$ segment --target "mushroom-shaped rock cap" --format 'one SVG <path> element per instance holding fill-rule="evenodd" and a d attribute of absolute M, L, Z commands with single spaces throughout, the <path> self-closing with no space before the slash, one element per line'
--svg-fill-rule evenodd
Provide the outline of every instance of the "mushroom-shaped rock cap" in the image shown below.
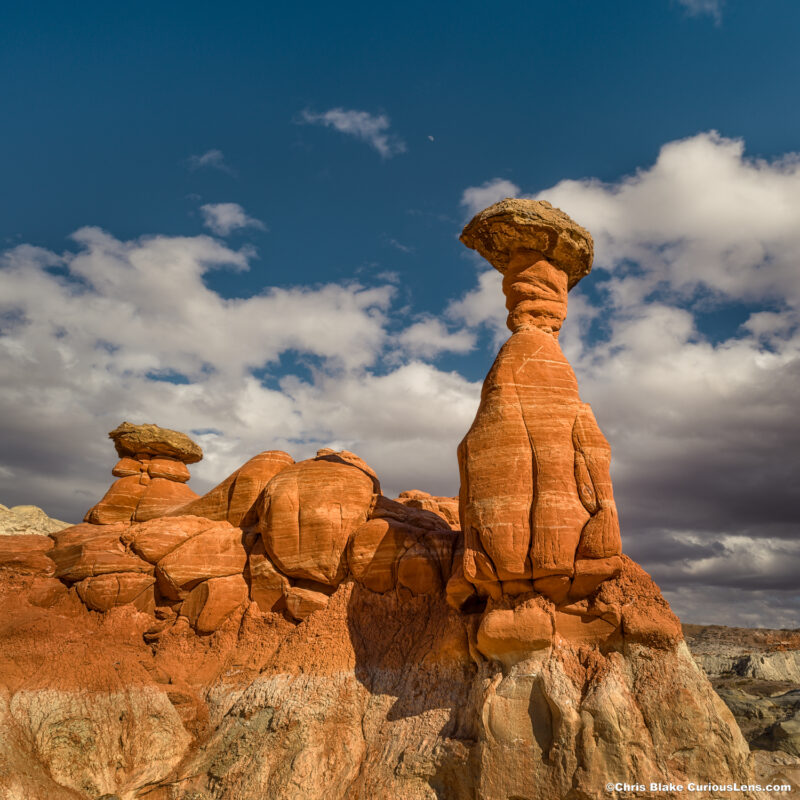
<path fill-rule="evenodd" d="M 198 462 L 203 458 L 202 449 L 184 433 L 160 427 L 154 424 L 135 425 L 127 422 L 123 423 L 107 435 L 113 440 L 119 457 L 143 455 L 160 456 L 176 459 L 186 464 Z"/>
<path fill-rule="evenodd" d="M 477 251 L 503 274 L 506 270 L 514 250 L 525 249 L 541 252 L 552 263 L 568 275 L 568 289 L 572 288 L 579 280 L 590 272 L 593 258 L 593 239 L 588 231 L 576 223 L 566 214 L 546 201 L 507 198 L 478 213 L 464 229 L 460 239 L 466 246 Z"/>

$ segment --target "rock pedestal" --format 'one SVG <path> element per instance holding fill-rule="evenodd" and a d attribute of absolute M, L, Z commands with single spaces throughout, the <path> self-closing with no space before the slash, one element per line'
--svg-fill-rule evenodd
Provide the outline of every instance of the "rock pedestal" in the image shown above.
<path fill-rule="evenodd" d="M 85 522 L 101 525 L 133 521 L 142 522 L 162 516 L 177 506 L 183 505 L 197 498 L 197 494 L 184 484 L 191 478 L 187 465 L 202 460 L 202 449 L 184 434 L 151 424 L 135 425 L 125 422 L 108 435 L 114 442 L 120 460 L 112 470 L 112 474 L 117 478 L 106 494 L 85 516 Z"/>
<path fill-rule="evenodd" d="M 462 242 L 476 249 L 502 273 L 511 337 L 502 347 L 484 383 L 477 415 L 458 452 L 461 477 L 460 514 L 465 537 L 464 574 L 480 594 L 497 600 L 535 590 L 557 603 L 578 600 L 591 594 L 602 581 L 619 573 L 621 548 L 618 521 L 609 474 L 610 451 L 588 404 L 581 402 L 574 373 L 558 344 L 558 334 L 567 312 L 567 293 L 591 268 L 593 248 L 591 236 L 564 213 L 541 201 L 508 199 L 480 212 L 463 231 Z"/>

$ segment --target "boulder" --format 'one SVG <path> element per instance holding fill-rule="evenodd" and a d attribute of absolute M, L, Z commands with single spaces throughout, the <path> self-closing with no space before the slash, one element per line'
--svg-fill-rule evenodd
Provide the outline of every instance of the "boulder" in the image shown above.
<path fill-rule="evenodd" d="M 188 595 L 181 605 L 180 613 L 187 618 L 196 631 L 201 634 L 209 634 L 217 630 L 232 613 L 246 602 L 248 595 L 247 585 L 242 575 L 232 575 L 224 577 L 212 578 L 197 585 Z"/>
<path fill-rule="evenodd" d="M 151 563 L 155 564 L 188 539 L 211 527 L 210 522 L 204 518 L 192 516 L 159 518 L 130 526 L 123 535 L 123 540 L 129 541 L 131 549 L 142 558 Z"/>
<path fill-rule="evenodd" d="M 372 480 L 375 494 L 381 495 L 380 482 L 375 471 L 362 459 L 354 453 L 346 450 L 341 450 L 337 451 L 330 448 L 323 448 L 318 450 L 315 459 L 319 461 L 328 461 L 332 463 L 337 463 L 348 464 L 360 470 Z"/>
<path fill-rule="evenodd" d="M 119 457 L 135 457 L 139 455 L 160 456 L 178 460 L 186 464 L 199 462 L 202 458 L 202 449 L 185 434 L 151 424 L 136 425 L 124 422 L 108 434 L 113 441 Z"/>
<path fill-rule="evenodd" d="M 150 610 L 154 607 L 152 590 L 156 579 L 151 575 L 139 573 L 125 572 L 123 573 L 109 573 L 83 579 L 76 584 L 77 593 L 86 606 L 96 611 L 105 612 L 116 606 L 120 606 L 130 603 L 144 610 Z"/>
<path fill-rule="evenodd" d="M 250 599 L 256 603 L 262 612 L 276 612 L 285 607 L 285 597 L 290 585 L 288 579 L 278 571 L 266 553 L 263 542 L 259 536 L 248 556 L 248 567 L 247 576 L 250 588 Z"/>
<path fill-rule="evenodd" d="M 289 614 L 297 621 L 302 621 L 308 618 L 312 613 L 326 608 L 329 602 L 329 596 L 321 592 L 297 586 L 291 586 L 286 593 L 286 607 Z"/>
<path fill-rule="evenodd" d="M 281 572 L 291 577 L 308 579 L 329 585 L 337 585 L 344 577 L 346 564 L 343 557 L 350 536 L 368 517 L 376 501 L 373 479 L 362 469 L 324 455 L 286 467 L 269 482 L 260 499 L 258 528 L 264 540 L 266 551 Z"/>
<path fill-rule="evenodd" d="M 171 481 L 183 483 L 189 480 L 191 476 L 188 468 L 183 462 L 177 459 L 164 457 L 152 457 L 147 464 L 147 471 L 151 478 L 162 478 Z"/>
<path fill-rule="evenodd" d="M 163 516 L 174 509 L 185 505 L 199 496 L 185 484 L 174 480 L 159 477 L 152 478 L 147 486 L 146 491 L 135 508 L 132 519 L 138 522 L 142 522 Z"/>
<path fill-rule="evenodd" d="M 125 477 L 138 476 L 143 472 L 147 470 L 146 466 L 142 461 L 129 457 L 124 457 L 117 462 L 112 471 L 112 475 L 119 478 Z"/>
<path fill-rule="evenodd" d="M 386 519 L 409 525 L 415 528 L 425 530 L 452 530 L 446 520 L 439 513 L 428 509 L 417 507 L 417 504 L 412 504 L 390 499 L 380 494 L 370 514 L 371 519 Z"/>
<path fill-rule="evenodd" d="M 21 573 L 42 575 L 46 576 L 53 575 L 55 571 L 55 565 L 53 561 L 48 555 L 53 548 L 53 542 L 50 537 L 39 534 L 9 534 L 0 536 L 0 569 L 10 569 Z"/>
<path fill-rule="evenodd" d="M 499 271 L 505 275 L 515 254 L 521 251 L 532 251 L 541 254 L 567 275 L 570 290 L 583 277 L 590 272 L 593 259 L 593 239 L 588 231 L 576 223 L 564 212 L 545 201 L 507 198 L 487 208 L 475 216 L 462 232 L 460 239 L 468 247 L 477 251 Z"/>
<path fill-rule="evenodd" d="M 352 536 L 348 553 L 348 562 L 350 571 L 354 579 L 372 592 L 386 593 L 396 586 L 398 564 L 402 555 L 417 539 L 419 530 L 390 519 L 371 519 L 358 527 Z"/>
<path fill-rule="evenodd" d="M 87 541 L 100 536 L 105 536 L 119 539 L 123 539 L 130 529 L 130 523 L 121 522 L 100 527 L 90 523 L 83 523 L 65 528 L 51 535 L 55 550 Z"/>
<path fill-rule="evenodd" d="M 69 583 L 73 583 L 87 578 L 109 573 L 137 573 L 152 574 L 154 569 L 152 565 L 140 558 L 126 547 L 120 539 L 120 526 L 110 526 L 110 530 L 105 527 L 94 527 L 94 531 L 85 531 L 86 526 L 74 526 L 82 530 L 67 529 L 68 535 L 58 540 L 50 555 L 56 566 L 55 576 Z"/>
<path fill-rule="evenodd" d="M 175 600 L 182 600 L 199 583 L 210 578 L 223 577 L 242 574 L 247 560 L 247 554 L 242 542 L 242 531 L 223 521 L 213 523 L 204 530 L 188 539 L 161 559 L 156 566 L 156 576 L 159 590 L 165 597 Z"/>

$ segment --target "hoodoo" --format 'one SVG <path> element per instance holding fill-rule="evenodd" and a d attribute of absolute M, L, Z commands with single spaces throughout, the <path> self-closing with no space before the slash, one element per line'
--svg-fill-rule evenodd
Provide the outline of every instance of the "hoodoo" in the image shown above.
<path fill-rule="evenodd" d="M 45 535 L 7 534 L 0 553 L 0 796 L 25 799 L 272 800 L 586 800 L 638 796 L 631 786 L 751 783 L 751 755 L 732 716 L 688 653 L 678 622 L 652 579 L 623 553 L 610 476 L 611 450 L 557 341 L 570 291 L 592 268 L 591 234 L 547 202 L 507 199 L 476 215 L 461 237 L 501 271 L 511 333 L 487 375 L 475 420 L 458 449 L 461 484 L 458 500 L 412 490 L 387 498 L 374 471 L 354 453 L 326 449 L 299 463 L 283 451 L 261 451 L 201 498 L 188 488 L 189 468 L 203 453 L 184 434 L 150 425 L 123 424 L 110 434 L 120 458 L 112 473 L 119 479 L 79 525 Z M 44 541 L 33 558 L 21 557 L 33 538 Z M 696 798 L 718 797 L 714 789 L 692 792 Z M 667 788 L 659 797 L 680 798 L 686 793 Z"/>

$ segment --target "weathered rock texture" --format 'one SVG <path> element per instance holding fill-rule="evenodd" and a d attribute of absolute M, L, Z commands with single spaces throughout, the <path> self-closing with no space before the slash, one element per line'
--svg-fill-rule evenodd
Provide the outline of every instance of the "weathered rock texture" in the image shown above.
<path fill-rule="evenodd" d="M 610 784 L 747 781 L 752 759 L 735 721 L 687 650 L 679 624 L 648 574 L 622 554 L 609 472 L 610 451 L 557 343 L 557 333 L 566 311 L 566 292 L 591 266 L 591 237 L 559 210 L 531 201 L 505 201 L 480 214 L 463 235 L 504 272 L 512 334 L 487 378 L 476 420 L 459 451 L 462 480 L 459 502 L 414 490 L 387 499 L 373 470 L 354 453 L 325 449 L 298 464 L 281 451 L 263 451 L 202 498 L 186 495 L 187 464 L 200 458 L 199 448 L 177 432 L 125 424 L 112 433 L 121 460 L 113 470 L 119 480 L 82 523 L 45 537 L 2 537 L 18 555 L 28 546 L 31 558 L 0 558 L 0 796 L 36 800 L 113 796 L 126 800 L 261 800 L 586 800 L 631 797 Z"/>
<path fill-rule="evenodd" d="M 460 509 L 465 538 L 464 574 L 480 594 L 496 599 L 533 589 L 557 602 L 585 598 L 621 568 L 619 527 L 610 478 L 610 449 L 588 405 L 580 400 L 576 378 L 558 343 L 558 332 L 567 311 L 567 291 L 591 269 L 592 237 L 562 212 L 546 203 L 529 200 L 505 200 L 481 212 L 465 229 L 461 241 L 477 250 L 502 272 L 512 334 L 499 353 L 485 381 L 475 421 L 459 447 L 461 478 Z"/>
<path fill-rule="evenodd" d="M 253 457 L 216 487 L 203 496 L 171 511 L 170 516 L 194 515 L 214 520 L 226 520 L 234 525 L 241 526 L 251 525 L 257 523 L 257 517 L 251 513 L 257 500 L 269 481 L 279 472 L 294 462 L 290 455 L 282 451 L 265 451 Z"/>
<path fill-rule="evenodd" d="M 109 434 L 121 459 L 111 471 L 118 478 L 105 495 L 85 516 L 85 522 L 102 525 L 134 521 L 141 522 L 163 516 L 171 511 L 196 499 L 197 495 L 185 483 L 191 478 L 186 464 L 202 460 L 202 449 L 185 434 L 151 424 L 135 425 L 125 422 Z"/>

